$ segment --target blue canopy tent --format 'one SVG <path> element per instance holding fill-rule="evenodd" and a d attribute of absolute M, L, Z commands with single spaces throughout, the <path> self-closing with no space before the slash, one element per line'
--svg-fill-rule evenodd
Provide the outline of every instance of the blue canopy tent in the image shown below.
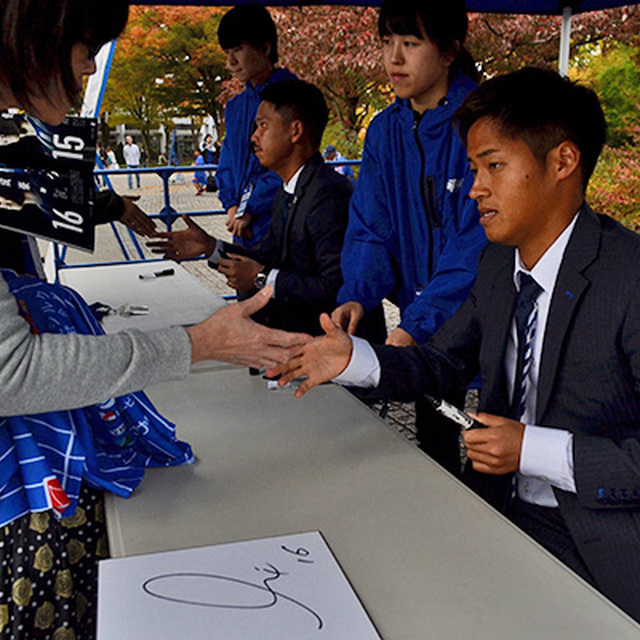
<path fill-rule="evenodd" d="M 571 7 L 574 13 L 603 9 L 638 3 L 618 0 L 576 0 L 572 1 L 564 0 L 466 0 L 469 12 L 497 13 L 544 14 L 550 15 L 562 13 L 565 6 Z M 132 0 L 132 4 L 151 5 L 175 5 L 212 6 L 216 5 L 229 6 L 240 4 L 256 3 L 268 6 L 299 6 L 324 5 L 378 6 L 382 4 L 382 0 L 266 0 L 239 0 L 235 2 L 208 0 Z"/>

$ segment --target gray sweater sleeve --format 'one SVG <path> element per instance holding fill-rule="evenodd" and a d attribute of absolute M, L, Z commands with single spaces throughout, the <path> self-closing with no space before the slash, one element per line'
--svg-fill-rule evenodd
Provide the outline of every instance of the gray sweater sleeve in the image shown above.
<path fill-rule="evenodd" d="M 0 416 L 28 414 L 82 407 L 116 396 L 141 389 L 156 382 L 186 377 L 190 369 L 191 351 L 189 336 L 183 327 L 174 327 L 147 333 L 135 330 L 102 336 L 32 334 L 29 325 L 19 314 L 17 304 L 4 279 L 0 277 Z"/>

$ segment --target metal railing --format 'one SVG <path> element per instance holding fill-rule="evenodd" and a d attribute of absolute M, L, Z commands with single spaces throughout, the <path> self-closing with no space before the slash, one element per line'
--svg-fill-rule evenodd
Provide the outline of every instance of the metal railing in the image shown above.
<path fill-rule="evenodd" d="M 102 177 L 108 189 L 114 189 L 109 176 L 123 175 L 148 174 L 158 175 L 162 183 L 163 206 L 158 213 L 146 213 L 150 218 L 159 220 L 164 226 L 167 231 L 171 231 L 173 224 L 182 214 L 172 206 L 170 178 L 175 174 L 190 173 L 197 171 L 211 172 L 217 170 L 217 165 L 210 165 L 166 166 L 150 168 L 102 169 L 96 169 L 94 173 L 97 178 Z M 122 254 L 122 260 L 102 262 L 87 262 L 71 264 L 67 264 L 66 260 L 68 247 L 53 243 L 55 273 L 56 281 L 60 270 L 131 263 L 148 263 L 161 261 L 164 259 L 146 256 L 135 233 L 127 227 L 123 232 L 127 234 L 133 250 L 128 248 L 123 238 L 122 231 L 111 221 L 110 226 Z M 226 214 L 225 210 L 221 208 L 197 211 L 188 211 L 189 216 L 209 216 Z M 361 165 L 361 160 L 330 161 L 326 164 L 340 166 L 344 165 L 357 166 Z M 193 258 L 189 260 L 198 260 Z"/>

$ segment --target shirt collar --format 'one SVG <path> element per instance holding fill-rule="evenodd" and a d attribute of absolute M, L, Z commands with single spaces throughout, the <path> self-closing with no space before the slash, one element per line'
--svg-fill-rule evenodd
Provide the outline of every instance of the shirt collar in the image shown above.
<path fill-rule="evenodd" d="M 519 251 L 516 247 L 515 257 L 514 272 L 513 276 L 516 289 L 519 290 L 520 273 L 525 273 L 530 274 L 536 282 L 547 294 L 553 291 L 562 260 L 568 243 L 576 223 L 579 213 L 578 211 L 565 229 L 538 261 L 531 271 L 524 266 Z"/>
<path fill-rule="evenodd" d="M 283 187 L 285 192 L 286 192 L 294 195 L 297 184 L 299 178 L 305 165 L 302 165 L 290 179 L 288 182 L 284 183 Z"/>

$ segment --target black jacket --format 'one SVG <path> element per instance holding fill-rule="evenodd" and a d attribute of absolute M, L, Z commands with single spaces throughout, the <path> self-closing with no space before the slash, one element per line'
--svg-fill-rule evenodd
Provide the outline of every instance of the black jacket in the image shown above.
<path fill-rule="evenodd" d="M 275 290 L 275 296 L 266 307 L 254 316 L 256 320 L 271 327 L 320 335 L 319 316 L 321 312 L 331 313 L 336 306 L 336 296 L 342 284 L 340 257 L 348 220 L 349 203 L 353 188 L 349 181 L 324 162 L 320 154 L 315 154 L 305 165 L 297 183 L 293 201 L 287 213 L 283 215 L 284 187 L 280 188 L 274 201 L 271 225 L 266 235 L 257 246 L 242 252 L 271 269 L 279 269 Z"/>
<path fill-rule="evenodd" d="M 639 621 L 640 617 L 640 426 L 640 237 L 604 216 L 598 217 L 585 205 L 572 233 L 558 275 L 547 320 L 539 372 L 536 425 L 570 431 L 573 435 L 574 472 L 577 494 L 554 489 L 564 520 L 598 588 Z M 489 244 L 481 259 L 477 279 L 466 302 L 423 347 L 408 348 L 376 347 L 381 365 L 381 381 L 375 393 L 383 397 L 402 400 L 414 399 L 426 392 L 442 396 L 471 381 L 480 371 L 483 381 L 479 410 L 499 415 L 510 415 L 504 359 L 515 295 L 513 280 L 514 249 Z M 470 473 L 467 478 L 474 488 L 497 505 L 505 501 L 495 499 L 510 487 L 509 477 Z"/>

